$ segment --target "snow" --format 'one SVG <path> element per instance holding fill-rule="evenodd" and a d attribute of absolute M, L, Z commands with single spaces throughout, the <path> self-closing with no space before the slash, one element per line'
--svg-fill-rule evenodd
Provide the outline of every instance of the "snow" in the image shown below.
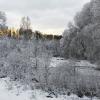
<path fill-rule="evenodd" d="M 15 86 L 15 88 L 11 86 L 13 85 L 6 79 L 0 79 L 0 100 L 29 100 L 29 98 L 31 95 L 30 96 L 30 91 L 26 91 L 22 92 L 22 94 L 21 91 L 22 91 L 20 87 L 18 90 Z M 19 93 L 21 93 L 20 96 Z M 13 88 L 13 89 L 12 90 L 12 88 Z"/>
<path fill-rule="evenodd" d="M 74 65 L 79 66 L 84 66 L 96 68 L 96 64 L 92 64 L 88 61 L 84 60 L 78 60 L 80 61 L 76 60 L 78 61 L 74 60 L 76 61 L 70 59 L 66 59 L 58 57 L 53 57 L 51 60 L 50 68 L 51 67 L 56 67 L 65 63 L 67 64 L 74 63 Z"/>
<path fill-rule="evenodd" d="M 50 65 L 50 67 L 57 67 L 57 65 L 59 65 L 63 63 L 67 63 L 65 62 L 69 63 L 69 61 L 59 57 L 60 58 L 56 57 L 58 58 L 54 57 L 52 57 Z"/>
<path fill-rule="evenodd" d="M 77 62 L 77 65 L 80 66 L 88 66 L 89 67 L 90 66 L 95 68 L 97 66 L 94 64 L 92 64 L 88 61 L 84 60 L 79 60 L 81 61 Z"/>
<path fill-rule="evenodd" d="M 0 100 L 89 100 L 91 99 L 86 97 L 82 98 L 78 98 L 76 95 L 66 96 L 68 95 L 63 96 L 65 95 L 59 96 L 57 97 L 59 98 L 53 97 L 54 98 L 49 98 L 45 97 L 49 94 L 45 92 L 42 92 L 44 91 L 33 89 L 35 90 L 30 90 L 27 86 L 25 87 L 21 86 L 18 82 L 12 82 L 8 79 L 10 78 L 3 78 L 5 79 L 0 79 Z M 100 100 L 96 98 L 95 98 L 92 100 Z"/>

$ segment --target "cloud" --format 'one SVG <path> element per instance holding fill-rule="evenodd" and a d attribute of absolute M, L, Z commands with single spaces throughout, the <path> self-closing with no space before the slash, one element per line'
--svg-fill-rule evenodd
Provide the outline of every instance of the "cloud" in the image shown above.
<path fill-rule="evenodd" d="M 20 23 L 20 20 L 22 16 L 29 16 L 31 20 L 33 30 L 35 30 L 39 29 L 40 31 L 47 32 L 53 32 L 60 33 L 67 27 L 67 23 L 72 20 L 74 16 L 77 11 L 80 11 L 81 7 L 82 9 L 83 4 L 89 1 L 90 0 L 0 0 L 0 10 L 5 11 L 7 13 L 8 21 L 8 25 L 11 26 L 17 26 L 17 28 Z"/>

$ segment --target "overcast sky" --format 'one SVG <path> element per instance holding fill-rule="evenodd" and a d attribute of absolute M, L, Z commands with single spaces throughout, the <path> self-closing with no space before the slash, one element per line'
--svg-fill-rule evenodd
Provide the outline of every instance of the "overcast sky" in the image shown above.
<path fill-rule="evenodd" d="M 20 23 L 21 17 L 25 16 L 29 16 L 31 20 L 32 28 L 34 30 L 39 30 L 43 32 L 53 33 L 57 33 L 58 34 L 62 33 L 67 26 L 68 22 L 72 20 L 76 12 L 80 11 L 82 7 L 85 3 L 91 1 L 89 0 L 0 0 L 0 9 L 1 11 L 5 11 L 7 15 L 8 21 L 9 22 L 7 22 L 10 27 L 15 26 L 13 27 L 18 27 Z"/>

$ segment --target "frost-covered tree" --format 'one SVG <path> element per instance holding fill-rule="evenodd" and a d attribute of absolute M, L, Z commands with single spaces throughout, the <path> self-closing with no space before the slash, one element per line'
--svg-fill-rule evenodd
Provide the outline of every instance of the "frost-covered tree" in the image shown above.
<path fill-rule="evenodd" d="M 24 30 L 30 29 L 31 22 L 29 17 L 28 16 L 26 17 L 22 17 L 21 22 L 21 23 L 20 27 Z"/>
<path fill-rule="evenodd" d="M 30 18 L 28 16 L 26 17 L 22 17 L 21 22 L 20 29 L 19 30 L 19 34 L 23 36 L 24 38 L 24 39 L 28 40 L 31 39 L 32 35 L 31 24 Z"/>
<path fill-rule="evenodd" d="M 68 29 L 64 31 L 63 36 L 63 37 L 60 42 L 61 45 L 60 45 L 62 49 L 62 56 L 67 57 L 68 59 L 69 55 L 70 47 L 69 46 L 71 42 L 73 39 L 74 38 L 77 36 L 78 32 L 78 28 L 74 25 L 71 23 L 68 24 Z"/>
<path fill-rule="evenodd" d="M 83 8 L 81 12 L 77 13 L 74 19 L 75 21 L 76 26 L 80 29 L 85 28 L 83 27 L 91 23 L 92 21 L 92 16 L 91 7 L 91 3 L 87 3 Z"/>
<path fill-rule="evenodd" d="M 7 20 L 5 12 L 0 11 L 0 27 L 1 31 L 5 32 L 3 31 L 7 30 L 6 22 Z"/>
<path fill-rule="evenodd" d="M 63 53 L 64 57 L 68 57 L 67 58 L 73 55 L 74 56 L 77 58 L 81 58 L 80 57 L 76 57 L 75 50 L 81 54 L 81 56 L 83 56 L 82 52 L 80 52 L 82 48 L 82 43 L 80 47 L 80 45 L 75 45 L 75 43 L 80 44 L 80 41 L 85 41 L 85 43 L 86 45 L 84 49 L 91 48 L 90 45 L 91 40 L 90 42 L 91 39 L 93 44 L 92 47 L 92 48 L 96 48 L 95 49 L 91 49 L 91 53 L 87 53 L 87 49 L 84 53 L 88 55 L 86 56 L 91 59 L 91 57 L 95 59 L 98 59 L 99 58 L 98 54 L 99 56 L 100 40 L 100 16 L 99 18 L 100 12 L 100 0 L 91 0 L 90 2 L 86 4 L 80 12 L 78 12 L 74 18 L 74 24 L 70 24 L 70 27 L 68 27 L 67 31 L 64 32 L 63 37 L 61 40 L 62 44 L 61 42 L 61 46 L 63 49 Z M 80 37 L 80 40 L 78 40 L 77 41 L 77 37 Z M 73 48 L 73 51 L 71 51 L 72 49 Z M 85 36 L 86 38 L 83 37 Z M 77 51 L 76 49 L 77 46 Z M 88 38 L 90 39 L 87 39 Z M 73 46 L 72 45 L 73 43 Z"/>
<path fill-rule="evenodd" d="M 85 36 L 81 34 L 79 35 L 73 39 L 70 45 L 70 56 L 73 57 L 81 59 L 85 59 L 90 60 L 88 59 L 93 59 L 95 48 L 93 39 L 91 37 Z"/>
<path fill-rule="evenodd" d="M 93 19 L 94 23 L 99 23 L 100 25 L 100 0 L 91 0 L 92 6 L 92 7 L 91 11 L 93 15 Z"/>

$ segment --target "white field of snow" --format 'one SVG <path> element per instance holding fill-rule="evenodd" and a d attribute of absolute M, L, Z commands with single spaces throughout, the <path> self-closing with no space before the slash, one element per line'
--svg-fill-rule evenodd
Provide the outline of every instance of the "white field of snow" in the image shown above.
<path fill-rule="evenodd" d="M 45 97 L 49 94 L 44 92 L 43 91 L 34 89 L 35 90 L 31 90 L 28 88 L 25 89 L 25 87 L 23 87 L 17 83 L 9 81 L 9 79 L 7 78 L 3 79 L 0 79 L 0 100 L 89 100 L 91 99 L 86 97 L 82 98 L 78 98 L 76 95 L 66 96 L 61 95 L 63 96 L 58 96 L 58 98 L 52 97 L 54 98 L 49 98 Z M 92 99 L 95 100 L 100 100 L 100 99 L 94 98 Z"/>
<path fill-rule="evenodd" d="M 79 60 L 75 60 L 67 59 L 67 60 L 63 58 L 59 58 L 53 57 L 51 60 L 50 67 L 55 67 L 53 68 L 57 67 L 60 67 L 68 65 L 80 66 L 81 67 L 77 67 L 77 71 L 81 74 L 87 76 L 91 76 L 92 75 L 93 76 L 100 77 L 100 71 L 98 70 L 96 70 L 94 69 L 98 66 L 95 64 L 93 64 L 88 61 L 84 60 L 81 60 L 77 61 Z"/>
<path fill-rule="evenodd" d="M 58 57 L 60 58 L 53 57 L 51 60 L 50 68 L 51 67 L 57 67 L 57 65 L 64 64 L 65 63 L 70 64 L 68 63 L 75 62 L 73 63 L 77 66 L 87 66 L 90 67 L 88 66 L 93 67 L 95 68 L 96 66 L 96 64 L 92 64 L 88 61 L 84 60 L 76 61 L 69 59 L 67 60 L 63 58 Z"/>

